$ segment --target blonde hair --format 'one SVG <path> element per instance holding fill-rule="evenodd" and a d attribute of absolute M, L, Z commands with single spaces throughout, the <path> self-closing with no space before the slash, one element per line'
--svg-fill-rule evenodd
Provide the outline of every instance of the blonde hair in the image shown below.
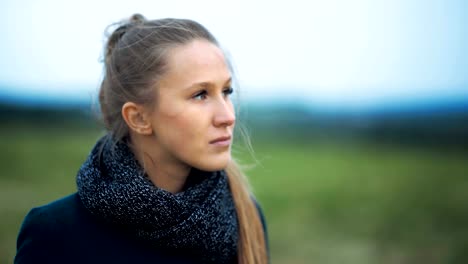
<path fill-rule="evenodd" d="M 155 103 L 150 95 L 153 91 L 152 86 L 157 78 L 163 75 L 167 70 L 167 64 L 166 59 L 168 50 L 178 45 L 184 45 L 196 39 L 203 39 L 211 42 L 219 47 L 218 42 L 210 32 L 197 22 L 186 19 L 174 19 L 170 18 L 155 20 L 146 20 L 141 14 L 135 14 L 129 19 L 112 26 L 118 26 L 109 36 L 106 44 L 104 57 L 105 71 L 99 94 L 99 99 L 103 121 L 112 138 L 118 141 L 123 139 L 129 135 L 129 129 L 121 114 L 121 109 L 124 103 L 129 101 L 141 104 L 151 105 Z M 263 264 L 268 262 L 264 230 L 260 216 L 247 180 L 236 162 L 232 159 L 227 166 L 226 171 L 237 214 L 239 226 L 238 257 L 240 264 L 253 263 Z"/>

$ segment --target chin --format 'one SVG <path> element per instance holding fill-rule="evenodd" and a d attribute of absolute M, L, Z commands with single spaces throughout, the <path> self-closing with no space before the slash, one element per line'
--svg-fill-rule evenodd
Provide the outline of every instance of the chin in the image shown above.
<path fill-rule="evenodd" d="M 204 159 L 205 160 L 200 160 L 199 164 L 196 164 L 194 167 L 200 170 L 207 171 L 217 171 L 226 169 L 231 159 L 231 155 L 216 155 L 216 157 L 212 157 Z"/>

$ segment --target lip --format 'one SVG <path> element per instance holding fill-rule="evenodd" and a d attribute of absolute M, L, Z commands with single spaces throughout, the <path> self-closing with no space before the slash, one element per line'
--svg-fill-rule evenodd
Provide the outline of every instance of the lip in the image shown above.
<path fill-rule="evenodd" d="M 227 136 L 223 136 L 215 139 L 209 142 L 210 144 L 218 146 L 229 146 L 231 142 L 231 136 L 229 135 Z"/>

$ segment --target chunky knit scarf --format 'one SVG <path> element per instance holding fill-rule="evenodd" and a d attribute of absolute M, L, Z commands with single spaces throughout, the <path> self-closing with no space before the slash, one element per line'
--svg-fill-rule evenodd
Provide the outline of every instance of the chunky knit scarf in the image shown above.
<path fill-rule="evenodd" d="M 224 171 L 206 172 L 193 169 L 188 177 L 187 185 L 181 193 L 173 194 L 157 187 L 147 178 L 131 150 L 125 143 L 112 141 L 108 135 L 99 140 L 78 172 L 77 179 L 78 193 L 85 207 L 94 215 L 111 223 L 125 226 L 125 230 L 130 230 L 131 234 L 150 243 L 157 248 L 174 250 L 195 255 L 193 259 L 199 259 L 205 263 L 227 263 L 235 259 L 237 254 L 238 226 L 235 208 Z"/>

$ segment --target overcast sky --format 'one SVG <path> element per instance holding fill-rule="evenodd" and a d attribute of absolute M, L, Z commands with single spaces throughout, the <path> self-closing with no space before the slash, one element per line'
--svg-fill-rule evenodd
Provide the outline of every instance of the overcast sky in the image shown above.
<path fill-rule="evenodd" d="M 224 1 L 217 0 L 209 1 L 142 1 L 92 0 L 70 1 L 49 0 L 35 1 L 1 0 L 0 5 L 0 85 L 16 87 L 15 94 L 49 94 L 60 96 L 87 98 L 96 94 L 102 70 L 99 60 L 104 40 L 103 33 L 106 26 L 136 12 L 141 13 L 150 19 L 166 17 L 190 18 L 199 21 L 211 30 L 231 55 L 238 72 L 243 95 L 251 99 L 266 100 L 270 98 L 301 98 L 305 100 L 327 104 L 363 104 L 386 100 L 446 95 L 468 95 L 468 0 L 380 0 L 260 1 L 256 0 Z"/>

